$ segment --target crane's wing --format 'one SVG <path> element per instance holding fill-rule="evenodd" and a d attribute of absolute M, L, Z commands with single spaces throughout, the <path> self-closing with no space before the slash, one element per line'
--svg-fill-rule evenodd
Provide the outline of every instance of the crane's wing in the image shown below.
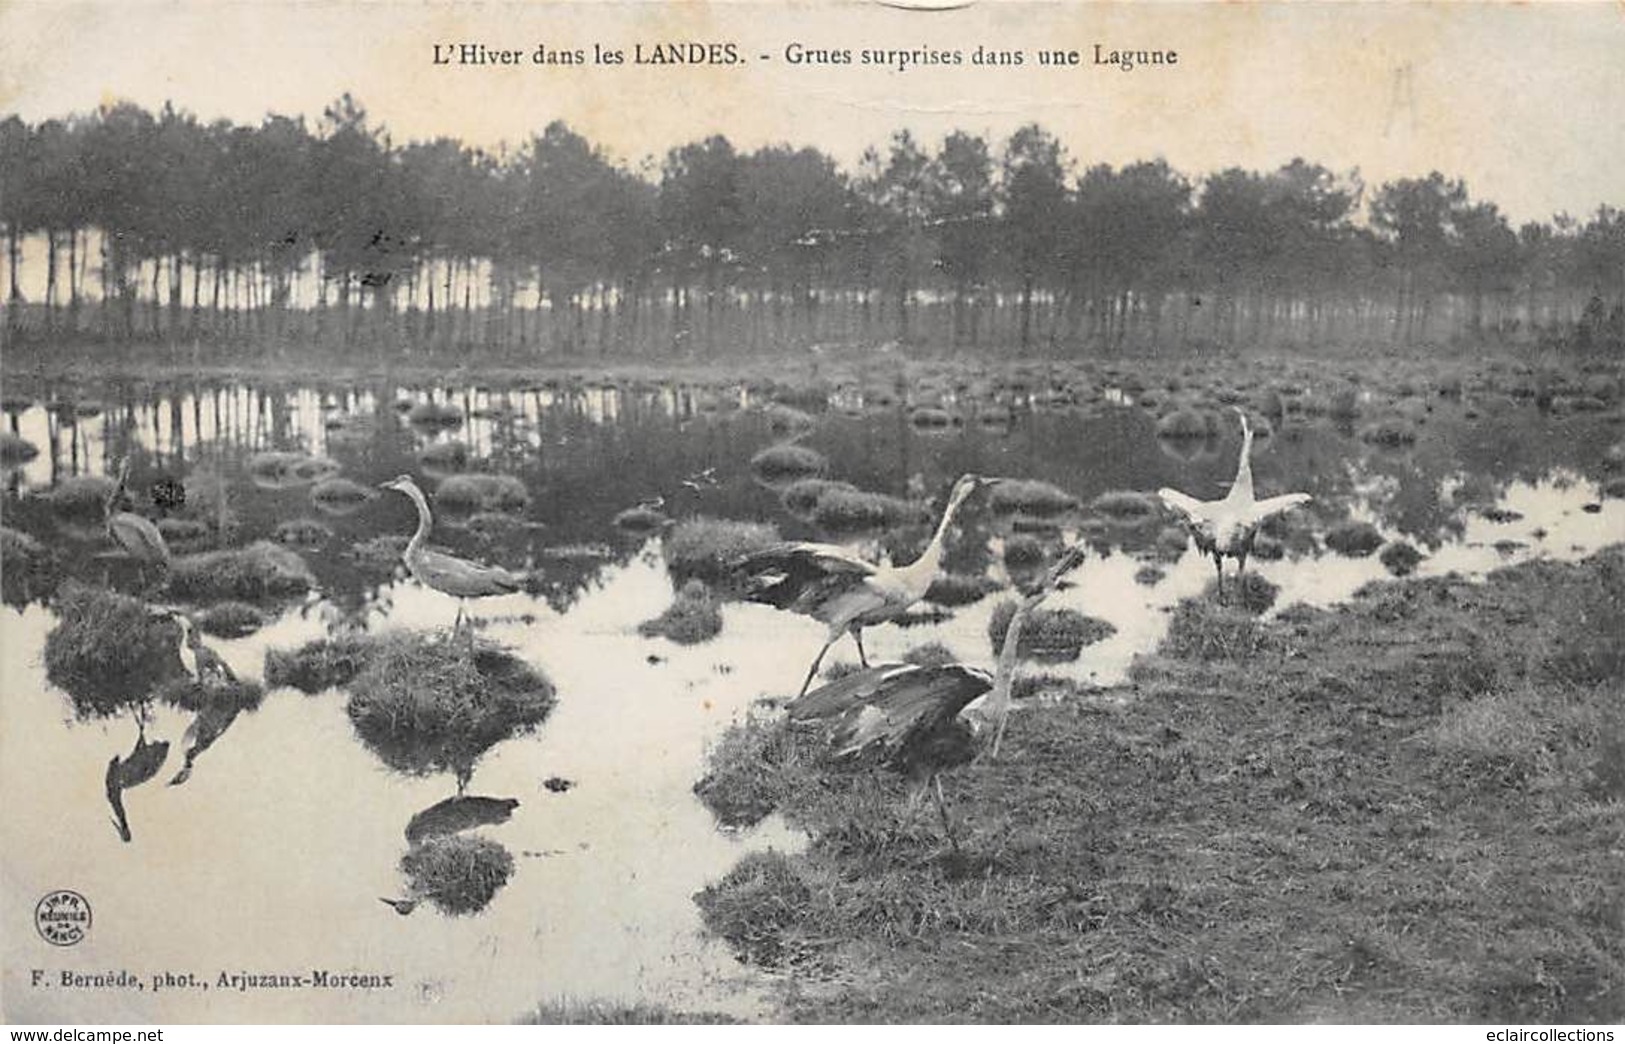
<path fill-rule="evenodd" d="M 789 703 L 786 708 L 791 721 L 803 722 L 836 718 L 859 703 L 869 699 L 884 686 L 888 678 L 894 674 L 919 671 L 918 665 L 903 663 L 887 663 L 860 669 L 810 691 Z"/>
<path fill-rule="evenodd" d="M 1282 513 L 1311 500 L 1311 495 L 1304 493 L 1291 493 L 1265 499 L 1254 504 L 1247 510 L 1245 521 L 1249 524 L 1257 524 L 1274 515 Z"/>
<path fill-rule="evenodd" d="M 416 571 L 424 576 L 429 584 L 457 597 L 477 597 L 521 590 L 523 577 L 500 567 L 480 565 L 458 557 L 431 550 L 424 550 L 416 557 Z"/>
<path fill-rule="evenodd" d="M 730 571 L 745 586 L 745 599 L 800 613 L 812 614 L 820 605 L 876 575 L 876 567 L 846 549 L 835 545 L 812 543 L 784 543 L 747 555 L 736 561 Z"/>
<path fill-rule="evenodd" d="M 1175 489 L 1165 487 L 1157 490 L 1157 495 L 1166 505 L 1182 514 L 1193 524 L 1201 524 L 1210 521 L 1212 505 L 1197 499 Z"/>
<path fill-rule="evenodd" d="M 876 747 L 889 752 L 902 748 L 912 736 L 951 720 L 967 705 L 992 688 L 993 678 L 983 670 L 958 664 L 892 671 L 877 679 L 877 685 L 867 698 L 859 700 L 842 714 L 830 739 L 836 757 L 855 757 Z"/>

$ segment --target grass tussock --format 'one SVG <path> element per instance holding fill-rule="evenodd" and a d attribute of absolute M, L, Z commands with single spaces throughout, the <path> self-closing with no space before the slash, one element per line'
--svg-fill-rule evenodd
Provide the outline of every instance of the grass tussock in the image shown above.
<path fill-rule="evenodd" d="M 453 916 L 467 916 L 483 910 L 512 876 L 514 869 L 513 855 L 502 845 L 482 836 L 462 834 L 429 838 L 414 845 L 401 857 L 400 868 L 408 883 L 410 893 L 428 902 L 443 913 Z"/>
<path fill-rule="evenodd" d="M 279 523 L 273 534 L 273 538 L 279 543 L 290 547 L 317 548 L 328 542 L 334 535 L 333 529 L 325 523 L 313 518 L 293 518 Z"/>
<path fill-rule="evenodd" d="M 76 714 L 82 718 L 108 717 L 150 697 L 161 683 L 183 672 L 178 654 L 179 628 L 174 622 L 152 615 L 144 602 L 112 591 L 69 580 L 62 587 L 52 605 L 60 621 L 47 636 L 44 652 L 47 680 L 70 695 Z"/>
<path fill-rule="evenodd" d="M 1325 540 L 1326 546 L 1332 550 L 1347 557 L 1367 557 L 1383 546 L 1384 540 L 1379 530 L 1369 522 L 1350 521 L 1335 526 L 1326 533 Z"/>
<path fill-rule="evenodd" d="M 1135 491 L 1117 490 L 1102 493 L 1091 502 L 1091 511 L 1115 522 L 1136 523 L 1149 519 L 1158 512 L 1159 501 L 1151 495 Z"/>
<path fill-rule="evenodd" d="M 295 650 L 268 649 L 265 658 L 264 676 L 267 684 L 273 687 L 292 687 L 308 694 L 316 694 L 328 689 L 348 685 L 366 665 L 376 645 L 377 639 L 362 635 L 342 635 L 337 637 L 314 640 Z"/>
<path fill-rule="evenodd" d="M 419 451 L 417 458 L 420 465 L 426 470 L 447 473 L 462 471 L 467 467 L 471 458 L 471 453 L 468 445 L 460 440 L 451 439 L 445 441 L 432 443 Z"/>
<path fill-rule="evenodd" d="M 471 514 L 481 512 L 521 512 L 529 506 L 530 496 L 523 482 L 515 476 L 485 473 L 467 473 L 448 476 L 437 485 L 434 495 L 435 505 L 447 511 L 462 514 Z"/>
<path fill-rule="evenodd" d="M 767 447 L 753 456 L 750 462 L 751 470 L 764 480 L 771 482 L 799 479 L 823 474 L 828 466 L 828 460 L 823 454 L 808 447 L 793 443 L 786 443 Z"/>
<path fill-rule="evenodd" d="M 27 533 L 5 526 L 0 526 L 0 586 L 5 604 L 18 606 L 49 595 L 60 581 L 61 563 L 55 552 Z"/>
<path fill-rule="evenodd" d="M 636 534 L 645 534 L 657 531 L 669 524 L 671 520 L 666 514 L 653 507 L 642 505 L 637 505 L 618 512 L 611 521 L 615 528 L 624 532 Z"/>
<path fill-rule="evenodd" d="M 933 604 L 950 608 L 973 604 L 1000 587 L 996 582 L 986 577 L 949 572 L 941 574 L 933 580 L 923 599 Z"/>
<path fill-rule="evenodd" d="M 1019 513 L 1041 517 L 1057 515 L 1077 507 L 1077 499 L 1053 484 L 1037 480 L 1019 479 L 1002 479 L 991 488 L 989 502 L 993 511 L 1002 514 Z"/>
<path fill-rule="evenodd" d="M 203 608 L 191 614 L 200 632 L 210 636 L 231 639 L 245 637 L 260 630 L 267 622 L 265 614 L 256 607 L 240 601 L 227 600 Z"/>
<path fill-rule="evenodd" d="M 389 767 L 414 776 L 449 770 L 465 783 L 477 759 L 498 742 L 529 732 L 546 719 L 555 704 L 554 687 L 543 675 L 511 654 L 478 641 L 471 656 L 463 636 L 392 633 L 373 638 L 362 667 L 351 682 L 347 712 L 359 736 Z"/>
<path fill-rule="evenodd" d="M 319 510 L 332 515 L 349 515 L 377 496 L 376 491 L 342 476 L 337 476 L 321 480 L 312 486 L 309 495 L 312 502 Z"/>
<path fill-rule="evenodd" d="M 1045 662 L 1065 662 L 1077 659 L 1085 646 L 1097 643 L 1116 633 L 1116 628 L 1106 621 L 1066 608 L 1053 609 L 1037 608 L 1030 613 L 1021 631 L 1017 652 L 1021 658 Z M 988 632 L 995 656 L 1001 652 L 1008 629 L 1016 611 L 1016 602 L 1008 601 L 997 606 L 989 623 Z"/>
<path fill-rule="evenodd" d="M 195 680 L 183 672 L 162 682 L 156 689 L 155 696 L 167 704 L 195 713 L 206 707 L 221 708 L 234 708 L 239 711 L 256 711 L 263 701 L 266 690 L 260 682 L 251 678 L 237 678 L 229 680 L 212 680 L 205 684 Z"/>
<path fill-rule="evenodd" d="M 267 541 L 259 541 L 244 548 L 207 552 L 179 557 L 172 561 L 168 590 L 177 598 L 198 601 L 231 599 L 260 604 L 303 594 L 315 586 L 315 578 L 303 560 L 294 551 Z"/>
<path fill-rule="evenodd" d="M 82 475 L 65 478 L 55 486 L 47 496 L 53 510 L 58 517 L 68 521 L 98 523 L 103 519 L 104 506 L 117 485 L 114 481 L 99 475 Z"/>
<path fill-rule="evenodd" d="M 1397 577 L 1403 577 L 1412 574 L 1425 557 L 1415 546 L 1405 541 L 1393 541 L 1384 546 L 1379 555 L 1380 561 L 1390 574 Z"/>
<path fill-rule="evenodd" d="M 646 637 L 664 637 L 680 645 L 694 645 L 713 639 L 722 631 L 723 622 L 719 602 L 704 582 L 697 579 L 689 579 L 679 590 L 673 603 L 657 617 L 639 624 L 638 633 Z"/>
<path fill-rule="evenodd" d="M 699 517 L 681 521 L 666 533 L 662 548 L 669 573 L 681 580 L 696 578 L 712 583 L 726 582 L 731 564 L 744 555 L 767 548 L 780 541 L 776 529 L 770 525 L 752 522 Z"/>
<path fill-rule="evenodd" d="M 787 744 L 782 721 L 753 716 L 726 729 L 710 751 L 707 772 L 694 786 L 694 792 L 724 827 L 753 827 L 778 808 L 788 792 L 788 783 L 781 769 L 792 755 Z"/>
<path fill-rule="evenodd" d="M 447 430 L 457 428 L 463 423 L 463 410 L 455 404 L 430 401 L 414 403 L 407 411 L 407 419 L 413 426 L 427 430 Z"/>
<path fill-rule="evenodd" d="M 1610 1023 L 1625 1015 L 1625 952 L 1619 945 L 1625 882 L 1616 872 L 1618 838 L 1625 827 L 1625 725 L 1618 699 L 1625 666 L 1604 652 L 1625 625 L 1625 554 L 1615 549 L 1573 566 L 1539 561 L 1502 571 L 1483 584 L 1443 577 L 1381 582 L 1336 609 L 1289 608 L 1269 620 L 1199 601 L 1185 602 L 1162 649 L 1136 664 L 1131 685 L 1088 699 L 1030 704 L 1012 717 L 1000 759 L 967 765 L 945 781 L 962 852 L 951 852 L 927 807 L 910 822 L 901 779 L 825 772 L 791 758 L 776 766 L 779 811 L 811 836 L 803 854 L 754 856 L 698 897 L 709 926 L 749 961 L 843 971 L 820 989 L 784 989 L 783 1016 L 803 1022 L 1233 1022 Z M 1219 632 L 1246 655 L 1200 655 L 1193 638 Z"/>
<path fill-rule="evenodd" d="M 843 481 L 818 478 L 806 478 L 794 482 L 785 487 L 780 494 L 781 503 L 789 513 L 796 517 L 810 521 L 814 515 L 820 498 L 827 492 L 835 490 L 856 491 L 856 487 L 849 483 Z"/>
<path fill-rule="evenodd" d="M 1217 424 L 1212 414 L 1187 407 L 1175 410 L 1161 418 L 1158 423 L 1156 433 L 1159 438 L 1176 440 L 1189 439 L 1205 439 L 1216 434 Z"/>
<path fill-rule="evenodd" d="M 819 526 L 829 531 L 846 532 L 885 528 L 919 522 L 922 517 L 921 505 L 890 495 L 832 485 L 821 492 L 812 510 L 812 519 Z"/>

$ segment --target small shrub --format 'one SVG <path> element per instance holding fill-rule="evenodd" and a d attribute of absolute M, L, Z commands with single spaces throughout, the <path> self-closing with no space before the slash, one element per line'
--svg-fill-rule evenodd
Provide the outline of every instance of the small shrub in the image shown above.
<path fill-rule="evenodd" d="M 1381 562 L 1391 575 L 1401 577 L 1410 575 L 1425 557 L 1417 548 L 1405 541 L 1393 541 L 1383 547 L 1379 556 Z"/>
<path fill-rule="evenodd" d="M 0 526 L 0 584 L 3 588 L 4 603 L 11 605 L 21 605 L 47 594 L 56 587 L 61 571 L 60 561 L 54 552 L 34 537 L 10 527 Z"/>
<path fill-rule="evenodd" d="M 125 595 L 69 580 L 61 589 L 53 605 L 60 622 L 47 635 L 44 652 L 47 680 L 71 696 L 76 714 L 83 718 L 108 717 L 149 697 L 160 683 L 182 672 L 178 651 L 180 634 L 178 623 L 152 615 L 145 603 Z"/>

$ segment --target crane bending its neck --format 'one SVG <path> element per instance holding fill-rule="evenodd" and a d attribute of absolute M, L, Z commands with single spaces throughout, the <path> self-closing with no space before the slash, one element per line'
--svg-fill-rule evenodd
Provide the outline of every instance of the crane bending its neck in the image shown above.
<path fill-rule="evenodd" d="M 916 561 L 897 571 L 927 587 L 936 576 L 940 568 L 947 533 L 961 504 L 977 486 L 974 479 L 965 478 L 956 483 L 938 526 L 929 544 Z"/>
<path fill-rule="evenodd" d="M 1238 463 L 1237 473 L 1228 496 L 1230 500 L 1242 500 L 1249 504 L 1254 501 L 1254 490 L 1250 459 L 1253 440 L 1253 432 L 1244 413 L 1240 414 L 1243 436 L 1243 440 Z"/>
<path fill-rule="evenodd" d="M 418 526 L 408 545 L 406 553 L 411 554 L 418 550 L 427 537 L 432 525 L 432 516 L 423 493 L 414 483 L 404 482 L 394 487 L 404 493 L 413 501 L 418 513 Z"/>

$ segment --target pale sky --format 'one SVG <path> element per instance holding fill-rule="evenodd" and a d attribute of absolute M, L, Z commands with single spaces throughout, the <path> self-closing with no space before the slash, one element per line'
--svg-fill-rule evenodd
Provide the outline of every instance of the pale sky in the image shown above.
<path fill-rule="evenodd" d="M 744 150 L 779 142 L 820 147 L 849 169 L 863 149 L 906 127 L 930 148 L 954 128 L 981 133 L 997 144 L 1021 124 L 1038 121 L 1064 141 L 1077 167 L 1161 157 L 1190 176 L 1229 166 L 1268 170 L 1299 155 L 1340 171 L 1358 166 L 1368 184 L 1436 169 L 1465 178 L 1474 197 L 1496 201 L 1514 222 L 1625 204 L 1625 6 L 1618 3 L 1100 4 L 982 0 L 952 11 L 902 11 L 872 2 L 595 3 L 103 2 L 0 0 L 0 111 L 33 121 L 90 110 L 105 100 L 130 99 L 154 111 L 168 99 L 204 118 L 256 124 L 268 111 L 318 118 L 323 107 L 348 90 L 400 141 L 444 135 L 485 146 L 519 143 L 559 117 L 627 163 L 715 132 Z M 689 41 L 733 43 L 746 63 L 728 68 L 633 65 L 632 46 Z M 957 49 L 965 64 L 900 72 L 860 64 L 863 49 Z M 434 44 L 478 43 L 525 52 L 517 66 L 434 65 Z M 1126 71 L 1093 64 L 1096 44 L 1103 48 L 1176 50 L 1179 64 Z M 536 48 L 591 51 L 595 43 L 628 52 L 626 65 L 533 65 Z M 850 65 L 794 66 L 784 56 L 789 44 L 851 51 Z M 976 46 L 1024 52 L 1020 68 L 974 66 Z M 1082 64 L 1064 69 L 1037 65 L 1039 48 L 1081 51 Z"/>

